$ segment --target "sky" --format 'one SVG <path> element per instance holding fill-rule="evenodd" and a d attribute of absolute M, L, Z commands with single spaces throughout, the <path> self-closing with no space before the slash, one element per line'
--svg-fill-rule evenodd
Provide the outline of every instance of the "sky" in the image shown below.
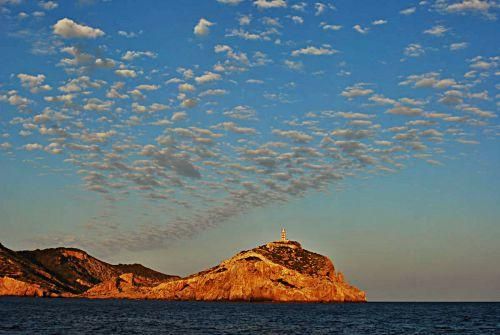
<path fill-rule="evenodd" d="M 48 1 L 0 0 L 0 242 L 14 250 L 60 246 L 78 247 L 109 262 L 138 262 L 169 274 L 187 275 L 215 265 L 236 253 L 279 238 L 281 226 L 287 229 L 289 239 L 301 241 L 304 248 L 329 256 L 348 281 L 366 291 L 369 301 L 466 301 L 500 300 L 500 227 L 499 62 L 499 2 L 495 0 L 365 1 L 223 0 L 143 1 Z"/>

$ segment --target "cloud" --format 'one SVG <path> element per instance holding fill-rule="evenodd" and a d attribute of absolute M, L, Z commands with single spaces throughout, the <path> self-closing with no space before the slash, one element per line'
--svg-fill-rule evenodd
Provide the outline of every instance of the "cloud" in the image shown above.
<path fill-rule="evenodd" d="M 417 116 L 422 115 L 423 111 L 422 109 L 418 108 L 414 108 L 406 106 L 397 106 L 386 111 L 387 114 L 399 115 L 410 116 Z"/>
<path fill-rule="evenodd" d="M 425 54 L 425 50 L 421 45 L 416 43 L 411 43 L 413 44 L 409 44 L 404 50 L 404 54 L 409 57 L 419 57 Z"/>
<path fill-rule="evenodd" d="M 299 61 L 284 60 L 284 63 L 286 67 L 292 70 L 299 71 L 303 69 L 303 63 Z"/>
<path fill-rule="evenodd" d="M 138 33 L 134 32 L 129 32 L 121 30 L 119 30 L 117 34 L 126 38 L 135 38 L 142 34 L 143 32 L 141 29 Z"/>
<path fill-rule="evenodd" d="M 304 19 L 302 17 L 294 15 L 295 16 L 291 16 L 290 19 L 296 24 L 302 24 L 304 23 Z"/>
<path fill-rule="evenodd" d="M 416 7 L 411 7 L 400 11 L 400 14 L 405 15 L 411 15 L 415 13 L 416 9 Z"/>
<path fill-rule="evenodd" d="M 343 29 L 341 28 L 344 26 L 340 25 L 322 24 L 324 23 L 321 24 L 323 30 L 328 30 L 337 31 L 341 29 Z"/>
<path fill-rule="evenodd" d="M 194 28 L 194 34 L 198 36 L 204 36 L 208 35 L 210 31 L 209 27 L 213 26 L 215 24 L 203 18 L 201 18 L 198 23 Z"/>
<path fill-rule="evenodd" d="M 127 51 L 122 57 L 121 59 L 127 61 L 131 61 L 137 58 L 142 57 L 156 58 L 157 56 L 157 54 L 150 51 Z"/>
<path fill-rule="evenodd" d="M 47 91 L 52 89 L 51 86 L 47 85 L 48 84 L 43 84 L 45 79 L 45 75 L 41 74 L 39 74 L 35 76 L 21 73 L 16 76 L 20 79 L 20 80 L 23 87 L 28 88 L 29 88 L 31 93 L 37 93 L 43 91 Z"/>
<path fill-rule="evenodd" d="M 20 108 L 26 108 L 32 101 L 27 98 L 20 96 L 16 90 L 10 90 L 12 91 L 8 91 L 6 95 L 0 95 L 0 101 L 5 101 L 9 103 L 10 105 L 19 107 Z"/>
<path fill-rule="evenodd" d="M 43 149 L 43 146 L 41 144 L 37 143 L 29 143 L 25 145 L 24 144 L 24 149 L 28 151 L 41 150 Z"/>
<path fill-rule="evenodd" d="M 171 120 L 175 122 L 176 122 L 184 120 L 187 118 L 187 113 L 185 112 L 176 112 L 172 115 Z"/>
<path fill-rule="evenodd" d="M 221 79 L 221 75 L 211 72 L 205 72 L 203 75 L 196 77 L 195 78 L 196 83 L 199 84 L 203 84 L 208 83 L 214 81 L 220 80 Z"/>
<path fill-rule="evenodd" d="M 408 85 L 413 84 L 413 88 L 431 88 L 442 89 L 457 85 L 457 83 L 454 79 L 450 78 L 440 79 L 439 73 L 435 72 L 431 72 L 418 75 L 412 75 L 408 76 L 405 80 L 399 83 L 401 85 Z"/>
<path fill-rule="evenodd" d="M 377 104 L 382 105 L 393 105 L 397 103 L 396 100 L 384 97 L 385 96 L 379 95 L 372 95 L 368 100 L 372 101 Z"/>
<path fill-rule="evenodd" d="M 248 135 L 252 134 L 256 134 L 256 130 L 252 128 L 246 127 L 241 127 L 236 124 L 237 123 L 231 122 L 222 122 L 213 128 L 217 129 L 221 128 L 238 134 L 244 134 Z"/>
<path fill-rule="evenodd" d="M 196 87 L 194 85 L 187 83 L 183 83 L 178 86 L 178 90 L 181 92 L 192 92 L 196 90 Z"/>
<path fill-rule="evenodd" d="M 54 1 L 40 1 L 39 4 L 40 7 L 46 10 L 52 10 L 58 7 L 58 3 Z"/>
<path fill-rule="evenodd" d="M 328 45 L 325 45 L 321 47 L 310 46 L 292 51 L 291 55 L 293 56 L 306 55 L 312 55 L 316 56 L 327 55 L 332 55 L 339 52 L 338 51 L 333 49 Z"/>
<path fill-rule="evenodd" d="M 192 108 L 196 106 L 197 106 L 198 102 L 196 99 L 189 98 L 184 100 L 181 103 L 181 107 L 188 108 Z"/>
<path fill-rule="evenodd" d="M 122 77 L 134 78 L 138 75 L 137 74 L 134 70 L 126 69 L 117 69 L 116 71 L 115 69 L 115 74 Z"/>
<path fill-rule="evenodd" d="M 211 89 L 204 91 L 199 94 L 199 97 L 210 96 L 217 96 L 224 95 L 228 93 L 226 90 L 222 89 Z"/>
<path fill-rule="evenodd" d="M 449 48 L 451 51 L 455 51 L 464 49 L 468 47 L 468 43 L 466 42 L 461 42 L 459 43 L 452 43 Z"/>
<path fill-rule="evenodd" d="M 305 133 L 300 131 L 290 130 L 283 130 L 275 129 L 271 132 L 282 137 L 288 138 L 300 143 L 305 143 L 309 142 L 313 140 L 313 137 Z"/>
<path fill-rule="evenodd" d="M 57 35 L 61 36 L 65 38 L 89 38 L 94 39 L 98 37 L 104 36 L 106 34 L 102 30 L 79 24 L 68 18 L 65 18 L 58 21 L 53 27 L 53 33 Z"/>
<path fill-rule="evenodd" d="M 491 17 L 491 18 L 495 18 L 495 15 L 488 12 L 491 8 L 497 8 L 498 4 L 494 1 L 478 0 L 463 0 L 463 1 L 452 4 L 445 7 L 445 11 L 452 13 L 477 12 L 484 14 Z"/>
<path fill-rule="evenodd" d="M 283 8 L 288 6 L 284 0 L 255 0 L 254 3 L 254 5 L 261 9 L 278 8 Z"/>
<path fill-rule="evenodd" d="M 372 25 L 382 25 L 387 24 L 387 22 L 389 21 L 380 19 L 378 20 L 372 21 Z"/>
<path fill-rule="evenodd" d="M 354 30 L 361 34 L 365 34 L 368 33 L 369 29 L 367 28 L 363 28 L 358 24 L 356 24 L 353 28 Z"/>
<path fill-rule="evenodd" d="M 449 29 L 442 25 L 437 25 L 433 27 L 424 31 L 424 34 L 428 34 L 430 35 L 439 37 L 445 35 L 443 34 L 450 30 Z"/>
<path fill-rule="evenodd" d="M 354 98 L 368 95 L 373 93 L 373 89 L 369 89 L 363 88 L 364 84 L 356 84 L 356 85 L 349 87 L 347 87 L 342 93 L 341 91 L 341 95 L 349 99 L 350 100 Z"/>

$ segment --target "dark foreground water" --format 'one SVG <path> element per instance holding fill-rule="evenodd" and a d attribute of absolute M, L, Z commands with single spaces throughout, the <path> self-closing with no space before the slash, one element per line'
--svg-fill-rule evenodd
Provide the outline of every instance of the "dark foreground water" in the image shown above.
<path fill-rule="evenodd" d="M 113 300 L 0 298 L 0 334 L 206 334 L 475 334 L 500 334 L 500 303 L 378 303 L 356 304 L 301 304 L 180 302 Z"/>

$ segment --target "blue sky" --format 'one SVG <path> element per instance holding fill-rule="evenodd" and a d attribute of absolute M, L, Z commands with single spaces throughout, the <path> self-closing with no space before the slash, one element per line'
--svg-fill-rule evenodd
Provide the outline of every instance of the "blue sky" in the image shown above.
<path fill-rule="evenodd" d="M 371 300 L 492 300 L 491 291 L 499 292 L 500 272 L 487 264 L 498 262 L 500 163 L 498 109 L 498 1 L 488 0 L 385 1 L 335 1 L 305 2 L 286 0 L 128 1 L 80 1 L 72 2 L 0 0 L 0 161 L 0 205 L 3 244 L 16 249 L 62 245 L 79 247 L 113 262 L 138 261 L 168 273 L 187 274 L 212 265 L 235 252 L 278 237 L 281 225 L 310 249 L 329 255 L 348 279 L 366 289 Z"/>

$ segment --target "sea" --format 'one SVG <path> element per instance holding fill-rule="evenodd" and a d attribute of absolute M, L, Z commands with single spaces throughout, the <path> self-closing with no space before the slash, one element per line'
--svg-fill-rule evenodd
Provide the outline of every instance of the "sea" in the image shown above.
<path fill-rule="evenodd" d="M 27 298 L 1 297 L 0 302 L 0 334 L 179 334 L 439 334 L 500 334 L 500 303 L 360 303 L 326 304 L 217 302 L 187 302 L 136 300 L 107 300 Z"/>

